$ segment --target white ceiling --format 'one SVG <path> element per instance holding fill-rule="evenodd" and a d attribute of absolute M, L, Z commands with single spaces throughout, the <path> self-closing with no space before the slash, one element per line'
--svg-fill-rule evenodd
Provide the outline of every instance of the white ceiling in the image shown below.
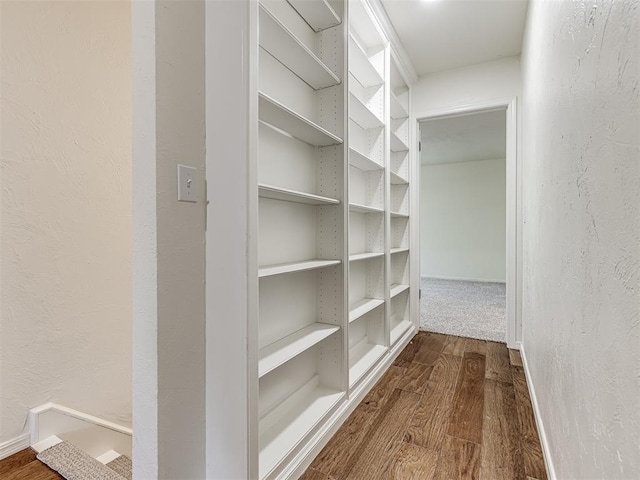
<path fill-rule="evenodd" d="M 528 4 L 527 0 L 382 0 L 383 5 L 418 75 L 423 75 L 439 71 L 465 66 L 520 54 Z"/>
<path fill-rule="evenodd" d="M 430 165 L 506 158 L 506 110 L 500 110 L 432 120 L 423 122 L 420 125 L 422 150 L 421 155 L 421 164 Z"/>

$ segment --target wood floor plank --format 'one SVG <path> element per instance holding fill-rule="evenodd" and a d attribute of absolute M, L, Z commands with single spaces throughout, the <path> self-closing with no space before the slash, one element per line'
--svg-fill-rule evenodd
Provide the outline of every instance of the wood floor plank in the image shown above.
<path fill-rule="evenodd" d="M 442 353 L 448 354 L 456 356 L 462 357 L 464 353 L 465 343 L 465 339 L 461 337 L 446 335 L 444 346 Z"/>
<path fill-rule="evenodd" d="M 428 365 L 433 365 L 436 361 L 443 350 L 445 337 L 442 335 L 434 334 L 430 333 L 418 340 L 417 350 L 414 357 L 413 362 Z"/>
<path fill-rule="evenodd" d="M 427 335 L 423 332 L 418 332 L 398 356 L 392 365 L 404 368 L 405 367 L 412 363 L 416 353 L 420 339 Z"/>
<path fill-rule="evenodd" d="M 486 379 L 485 384 L 484 425 L 482 443 L 481 480 L 525 480 L 525 475 L 522 454 L 520 448 L 520 432 L 518 424 L 514 390 L 513 385 Z"/>
<path fill-rule="evenodd" d="M 435 472 L 437 461 L 439 456 L 437 452 L 412 444 L 401 442 L 401 445 L 396 454 L 391 465 L 386 472 L 385 476 L 380 480 L 431 480 Z"/>
<path fill-rule="evenodd" d="M 535 420 L 534 413 L 529 393 L 523 368 L 514 366 L 512 369 L 516 405 L 521 436 L 521 446 L 525 470 L 527 476 L 540 480 L 546 480 L 547 478 L 543 454 Z"/>
<path fill-rule="evenodd" d="M 326 474 L 339 478 L 351 466 L 355 463 L 360 446 L 366 440 L 367 435 L 379 412 L 376 408 L 361 403 L 348 418 L 311 464 L 311 468 Z"/>
<path fill-rule="evenodd" d="M 509 349 L 509 353 L 511 365 L 517 366 L 519 367 L 523 367 L 522 359 L 521 355 L 519 351 L 514 349 Z"/>
<path fill-rule="evenodd" d="M 447 430 L 449 417 L 451 409 L 451 401 L 455 390 L 456 380 L 463 360 L 459 357 L 443 354 L 439 358 L 434 367 L 421 400 L 407 428 L 404 438 L 406 442 L 415 444 L 435 451 L 439 451 Z"/>
<path fill-rule="evenodd" d="M 512 383 L 512 379 L 508 349 L 505 344 L 496 342 L 487 342 L 486 367 L 486 378 L 506 383 Z"/>
<path fill-rule="evenodd" d="M 442 448 L 433 480 L 477 480 L 480 478 L 481 446 L 474 443 L 459 439 L 449 436 L 445 436 Z"/>
<path fill-rule="evenodd" d="M 334 478 L 329 475 L 323 473 L 311 468 L 310 468 L 298 479 L 301 480 L 335 480 Z"/>
<path fill-rule="evenodd" d="M 38 460 L 35 460 L 13 471 L 2 477 L 5 480 L 59 480 L 64 478 Z"/>
<path fill-rule="evenodd" d="M 407 366 L 402 375 L 397 378 L 396 384 L 396 388 L 421 394 L 424 392 L 431 373 L 433 369 L 433 366 L 429 366 L 417 363 L 412 363 Z"/>
<path fill-rule="evenodd" d="M 365 443 L 359 449 L 359 457 L 353 468 L 349 470 L 345 478 L 349 480 L 369 480 L 382 477 L 391 464 L 400 446 L 403 434 L 420 400 L 420 395 L 402 390 L 396 389 L 391 396 L 377 417 Z"/>
<path fill-rule="evenodd" d="M 385 373 L 375 386 L 374 386 L 364 398 L 363 403 L 375 408 L 381 408 L 395 389 L 399 379 L 404 375 L 406 369 L 398 367 L 392 365 Z"/>
<path fill-rule="evenodd" d="M 465 353 L 469 352 L 470 353 L 475 353 L 483 355 L 486 355 L 487 347 L 487 342 L 483 340 L 474 339 L 470 338 L 465 338 Z"/>
<path fill-rule="evenodd" d="M 477 353 L 465 352 L 453 399 L 453 404 L 447 433 L 451 436 L 480 444 L 482 440 L 485 370 L 485 356 Z"/>
<path fill-rule="evenodd" d="M 14 470 L 16 470 L 29 463 L 36 460 L 36 452 L 30 448 L 27 448 L 4 459 L 0 461 L 0 478 L 4 478 L 3 476 Z"/>

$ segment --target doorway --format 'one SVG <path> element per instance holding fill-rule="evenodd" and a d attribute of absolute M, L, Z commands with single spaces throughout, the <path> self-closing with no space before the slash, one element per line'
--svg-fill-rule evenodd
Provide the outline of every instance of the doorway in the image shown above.
<path fill-rule="evenodd" d="M 517 215 L 516 122 L 515 99 L 482 106 L 475 106 L 417 116 L 418 137 L 420 141 L 420 275 L 421 279 L 420 328 L 425 331 L 503 342 L 515 348 L 518 338 L 517 299 Z"/>

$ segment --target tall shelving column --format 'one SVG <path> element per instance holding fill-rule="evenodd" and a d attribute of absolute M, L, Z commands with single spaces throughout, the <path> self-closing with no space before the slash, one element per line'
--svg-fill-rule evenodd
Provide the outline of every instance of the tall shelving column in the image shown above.
<path fill-rule="evenodd" d="M 385 219 L 387 190 L 386 183 L 386 93 L 386 58 L 388 54 L 388 44 L 368 6 L 360 0 L 349 0 L 348 88 L 349 92 L 348 115 L 349 172 L 348 177 L 349 217 L 348 227 L 349 261 L 348 265 L 349 293 L 349 388 L 355 387 L 388 352 L 386 337 L 386 230 Z"/>
<path fill-rule="evenodd" d="M 409 126 L 409 89 L 392 57 L 390 72 L 390 104 L 388 121 L 390 126 L 390 164 L 389 168 L 390 190 L 390 286 L 389 290 L 390 302 L 390 342 L 391 346 L 397 343 L 412 326 L 410 311 L 410 217 L 410 183 Z"/>
<path fill-rule="evenodd" d="M 259 305 L 258 310 L 258 400 L 259 472 L 261 479 L 276 478 L 304 445 L 346 398 L 345 361 L 345 261 L 346 257 L 345 206 L 345 139 L 344 22 L 345 3 L 339 0 L 260 0 L 258 7 L 259 49 L 259 74 L 258 193 L 259 197 L 258 250 Z"/>

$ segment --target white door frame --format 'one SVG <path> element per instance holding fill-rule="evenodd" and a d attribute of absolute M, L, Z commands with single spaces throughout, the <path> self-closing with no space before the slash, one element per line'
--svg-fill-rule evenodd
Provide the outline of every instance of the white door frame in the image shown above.
<path fill-rule="evenodd" d="M 518 152 L 518 128 L 517 97 L 513 97 L 480 102 L 424 112 L 414 115 L 415 139 L 418 143 L 420 135 L 419 122 L 483 112 L 500 109 L 506 109 L 506 211 L 506 308 L 507 336 L 506 341 L 509 348 L 519 348 L 521 341 L 521 301 L 522 271 L 519 267 L 521 256 L 521 231 L 518 227 L 521 218 L 521 161 Z M 416 163 L 420 165 L 420 159 L 416 158 Z M 418 228 L 418 237 L 417 244 L 420 245 Z M 418 181 L 418 196 L 420 186 Z M 418 259 L 420 253 L 418 248 Z"/>

